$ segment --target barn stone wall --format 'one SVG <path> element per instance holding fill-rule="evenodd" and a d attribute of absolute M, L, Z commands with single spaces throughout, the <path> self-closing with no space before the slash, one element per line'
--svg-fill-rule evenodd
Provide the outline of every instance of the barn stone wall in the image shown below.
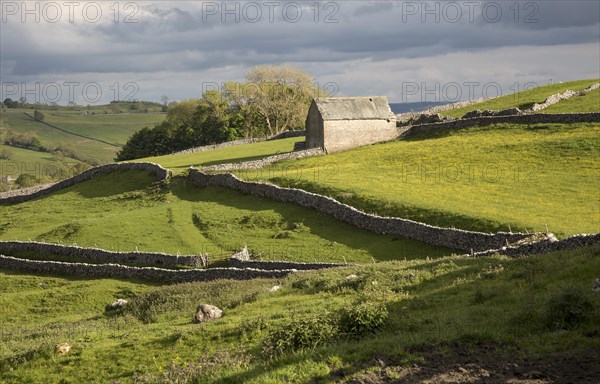
<path fill-rule="evenodd" d="M 395 120 L 341 120 L 337 121 L 325 121 L 323 130 L 324 134 L 324 149 L 327 153 L 331 153 L 360 146 L 391 140 L 397 138 L 399 134 L 396 128 L 396 124 Z"/>

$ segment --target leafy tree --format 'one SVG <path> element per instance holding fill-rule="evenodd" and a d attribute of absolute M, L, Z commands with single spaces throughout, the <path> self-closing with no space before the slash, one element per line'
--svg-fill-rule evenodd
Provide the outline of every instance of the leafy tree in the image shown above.
<path fill-rule="evenodd" d="M 316 97 L 327 96 L 326 91 L 315 86 L 313 77 L 299 68 L 287 66 L 259 66 L 250 70 L 246 78 L 246 83 L 238 83 L 230 82 L 225 85 L 225 95 L 240 111 L 256 113 L 262 117 L 268 134 L 273 135 L 292 129 L 303 129 L 310 102 Z"/>
<path fill-rule="evenodd" d="M 3 102 L 4 105 L 8 108 L 17 108 L 19 105 L 18 101 L 15 101 L 10 98 L 6 98 Z"/>

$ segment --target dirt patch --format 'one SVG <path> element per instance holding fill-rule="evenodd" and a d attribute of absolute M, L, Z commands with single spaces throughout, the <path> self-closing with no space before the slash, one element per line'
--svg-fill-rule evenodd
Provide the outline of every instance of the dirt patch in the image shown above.
<path fill-rule="evenodd" d="M 371 367 L 349 378 L 336 381 L 337 383 L 360 384 L 412 383 L 435 384 L 441 383 L 508 384 L 539 384 L 600 383 L 600 351 L 592 350 L 572 355 L 564 354 L 535 358 L 520 358 L 515 347 L 491 342 L 465 345 L 456 343 L 449 343 L 432 346 L 420 346 L 409 349 L 410 354 L 419 357 L 419 361 L 407 366 L 395 365 L 383 356 L 375 357 Z"/>

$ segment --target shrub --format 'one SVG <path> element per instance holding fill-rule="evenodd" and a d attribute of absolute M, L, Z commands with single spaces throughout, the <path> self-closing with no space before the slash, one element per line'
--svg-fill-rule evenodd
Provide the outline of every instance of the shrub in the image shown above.
<path fill-rule="evenodd" d="M 33 175 L 24 173 L 24 174 L 19 175 L 19 177 L 15 181 L 18 186 L 22 188 L 30 187 L 35 185 L 38 183 L 38 179 L 34 176 Z"/>
<path fill-rule="evenodd" d="M 337 326 L 331 317 L 326 315 L 322 315 L 294 321 L 282 328 L 269 332 L 263 344 L 262 352 L 264 357 L 271 359 L 286 353 L 302 350 L 313 349 L 328 342 L 338 334 Z"/>
<path fill-rule="evenodd" d="M 8 149 L 3 149 L 1 150 L 0 151 L 0 160 L 9 160 L 14 156 L 14 152 Z"/>
<path fill-rule="evenodd" d="M 346 308 L 341 311 L 339 323 L 340 332 L 350 337 L 359 338 L 373 332 L 387 321 L 388 317 L 388 311 L 384 303 L 380 303 L 366 302 Z"/>
<path fill-rule="evenodd" d="M 572 329 L 577 327 L 588 318 L 593 308 L 591 301 L 586 296 L 581 288 L 574 286 L 567 286 L 550 296 L 545 307 L 547 326 L 552 329 Z"/>

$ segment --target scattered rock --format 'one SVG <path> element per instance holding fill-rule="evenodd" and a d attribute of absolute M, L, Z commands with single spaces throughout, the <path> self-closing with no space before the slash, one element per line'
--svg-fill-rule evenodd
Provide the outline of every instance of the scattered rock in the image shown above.
<path fill-rule="evenodd" d="M 124 307 L 128 302 L 127 300 L 123 299 L 118 299 L 110 305 L 111 308 L 116 309 Z"/>
<path fill-rule="evenodd" d="M 518 115 L 522 115 L 524 113 L 519 108 L 513 107 L 515 108 L 510 108 L 498 111 L 490 110 L 476 110 L 468 112 L 461 118 L 465 119 L 483 117 L 506 116 Z"/>
<path fill-rule="evenodd" d="M 592 285 L 592 291 L 595 292 L 600 292 L 600 278 L 596 278 L 593 282 Z"/>
<path fill-rule="evenodd" d="M 438 113 L 430 114 L 423 113 L 425 114 L 420 114 L 416 119 L 412 119 L 410 120 L 410 124 L 414 125 L 427 124 L 436 123 L 454 120 L 452 117 L 443 116 Z"/>
<path fill-rule="evenodd" d="M 347 276 L 346 275 L 345 279 L 354 279 L 358 278 L 358 276 L 354 274 L 351 274 Z"/>
<path fill-rule="evenodd" d="M 201 304 L 197 309 L 195 315 L 193 319 L 193 323 L 199 323 L 213 320 L 218 319 L 222 317 L 223 311 L 217 307 L 212 305 L 206 304 Z"/>
<path fill-rule="evenodd" d="M 276 285 L 272 287 L 267 291 L 271 292 L 275 292 L 281 289 L 281 286 L 277 285 Z"/>
<path fill-rule="evenodd" d="M 60 355 L 64 355 L 70 352 L 71 348 L 71 346 L 67 343 L 60 343 L 62 344 L 57 344 L 55 347 L 55 353 Z"/>

